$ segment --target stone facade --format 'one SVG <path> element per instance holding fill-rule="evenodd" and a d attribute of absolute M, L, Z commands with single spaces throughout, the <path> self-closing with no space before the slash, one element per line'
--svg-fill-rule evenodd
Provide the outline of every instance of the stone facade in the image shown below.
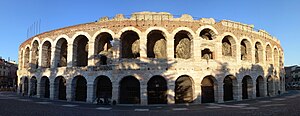
<path fill-rule="evenodd" d="M 106 98 L 119 104 L 161 104 L 190 103 L 195 104 L 213 102 L 221 103 L 225 101 L 239 101 L 245 99 L 254 99 L 258 97 L 274 96 L 284 92 L 284 69 L 283 64 L 284 58 L 283 51 L 279 41 L 263 30 L 255 31 L 254 26 L 226 20 L 218 22 L 211 18 L 203 18 L 195 21 L 192 16 L 185 14 L 179 18 L 175 18 L 170 13 L 160 12 L 137 12 L 128 18 L 120 13 L 111 19 L 104 17 L 95 22 L 72 26 L 47 32 L 34 36 L 20 45 L 19 52 L 19 68 L 18 72 L 19 92 L 24 94 L 53 99 L 64 99 L 70 101 L 78 101 L 95 102 L 97 98 Z"/>

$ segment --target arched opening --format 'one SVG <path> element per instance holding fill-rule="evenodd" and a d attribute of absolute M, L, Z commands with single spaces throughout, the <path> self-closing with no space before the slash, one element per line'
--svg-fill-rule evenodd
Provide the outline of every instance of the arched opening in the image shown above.
<path fill-rule="evenodd" d="M 247 39 L 243 39 L 241 42 L 241 60 L 244 61 L 251 61 L 252 57 L 251 51 L 252 53 L 251 48 L 251 44 L 250 43 Z"/>
<path fill-rule="evenodd" d="M 50 96 L 50 82 L 48 77 L 44 76 L 41 78 L 40 87 L 40 92 L 41 96 L 45 98 L 49 98 Z"/>
<path fill-rule="evenodd" d="M 148 81 L 147 86 L 147 92 L 148 100 L 148 104 L 167 104 L 167 83 L 165 79 L 163 78 L 165 77 L 159 76 L 154 76 Z"/>
<path fill-rule="evenodd" d="M 167 58 L 167 44 L 166 44 L 167 42 L 165 37 L 163 33 L 163 32 L 156 30 L 152 31 L 147 35 L 147 57 L 150 58 Z"/>
<path fill-rule="evenodd" d="M 236 99 L 234 97 L 238 94 L 235 92 L 239 91 L 237 89 L 237 81 L 235 77 L 231 75 L 229 75 L 225 77 L 223 83 L 224 83 L 223 88 L 224 95 L 223 97 L 224 101 L 228 101 Z"/>
<path fill-rule="evenodd" d="M 274 48 L 274 65 L 277 69 L 279 65 L 279 53 L 277 49 L 278 48 Z"/>
<path fill-rule="evenodd" d="M 55 87 L 56 95 L 59 100 L 66 100 L 66 79 L 64 77 L 60 76 L 59 76 L 55 78 Z"/>
<path fill-rule="evenodd" d="M 267 81 L 267 96 L 273 96 L 274 94 L 274 78 L 273 80 L 272 76 L 268 76 Z"/>
<path fill-rule="evenodd" d="M 51 43 L 48 41 L 47 41 L 43 43 L 42 48 L 42 67 L 45 68 L 50 68 L 51 58 Z"/>
<path fill-rule="evenodd" d="M 133 31 L 127 31 L 123 33 L 122 32 L 121 39 L 121 54 L 122 58 L 135 58 L 140 57 L 140 52 L 139 54 L 140 48 L 140 43 L 139 39 L 140 39 L 137 33 Z"/>
<path fill-rule="evenodd" d="M 201 83 L 201 97 L 202 103 L 214 103 L 215 101 L 215 87 L 216 89 L 215 81 L 216 79 L 212 76 L 208 76 L 204 77 Z"/>
<path fill-rule="evenodd" d="M 214 39 L 216 34 L 214 33 L 215 32 L 208 28 L 204 29 L 200 32 L 200 36 L 204 39 L 207 40 L 213 40 Z"/>
<path fill-rule="evenodd" d="M 34 96 L 37 95 L 37 81 L 36 77 L 33 76 L 30 80 L 31 85 L 30 88 L 31 88 L 30 91 L 31 89 L 30 96 Z"/>
<path fill-rule="evenodd" d="M 89 41 L 87 37 L 83 35 L 80 35 L 76 37 L 74 41 L 73 48 L 74 56 L 74 60 L 75 66 L 82 67 L 83 67 L 87 66 L 88 60 L 88 54 L 89 48 L 88 41 Z"/>
<path fill-rule="evenodd" d="M 272 63 L 272 50 L 270 45 L 267 45 L 266 50 L 266 61 L 268 65 L 271 65 Z"/>
<path fill-rule="evenodd" d="M 262 58 L 263 53 L 263 49 L 261 43 L 260 42 L 256 42 L 255 47 L 255 63 L 261 63 L 263 60 L 263 56 Z"/>
<path fill-rule="evenodd" d="M 24 77 L 24 84 L 23 82 L 24 86 L 24 92 L 23 90 L 24 94 L 24 95 L 28 95 L 28 87 L 29 89 L 28 77 Z"/>
<path fill-rule="evenodd" d="M 104 103 L 108 103 L 108 101 L 110 101 L 112 97 L 112 83 L 110 79 L 108 78 L 110 77 L 104 76 L 98 76 L 95 80 L 94 85 L 96 86 L 94 86 L 96 93 L 96 98 L 99 100 L 103 100 Z"/>
<path fill-rule="evenodd" d="M 28 46 L 25 50 L 24 63 L 24 68 L 29 68 L 29 55 L 30 57 L 29 53 L 30 55 L 30 50 Z"/>
<path fill-rule="evenodd" d="M 112 47 L 113 47 L 111 42 L 113 39 L 113 38 L 109 33 L 105 32 L 102 32 L 104 33 L 100 33 L 96 38 L 95 43 L 95 54 L 96 52 L 95 56 L 96 64 L 97 66 L 102 65 L 106 65 L 107 63 L 107 57 L 111 57 L 113 50 L 112 52 Z"/>
<path fill-rule="evenodd" d="M 213 59 L 213 52 L 209 50 L 211 49 L 206 48 L 205 49 L 201 51 L 201 55 L 202 59 L 207 59 L 205 60 Z"/>
<path fill-rule="evenodd" d="M 123 78 L 120 82 L 120 92 L 119 96 L 120 104 L 140 104 L 140 83 L 138 79 L 137 79 L 133 76 L 127 76 Z"/>
<path fill-rule="evenodd" d="M 56 49 L 54 50 L 56 50 L 55 54 L 56 54 L 55 56 L 57 61 L 56 64 L 57 62 L 57 67 L 65 67 L 67 66 L 67 62 L 68 48 L 68 44 L 66 39 L 64 38 L 60 38 L 57 43 L 56 45 Z"/>
<path fill-rule="evenodd" d="M 184 75 L 179 77 L 178 77 L 176 81 L 175 82 L 175 102 L 176 104 L 183 103 L 192 103 L 193 101 L 193 83 L 191 79 L 192 78 L 186 75 Z"/>
<path fill-rule="evenodd" d="M 32 67 L 33 69 L 37 69 L 38 67 L 39 53 L 39 45 L 37 40 L 36 39 L 33 43 L 32 49 L 31 60 Z"/>
<path fill-rule="evenodd" d="M 87 95 L 87 82 L 85 78 L 86 77 L 81 76 L 78 76 L 74 77 L 72 84 L 73 85 L 75 85 L 75 101 L 86 101 Z"/>
<path fill-rule="evenodd" d="M 235 57 L 236 50 L 235 47 L 235 42 L 232 36 L 226 35 L 228 36 L 225 36 L 222 40 L 222 55 L 225 56 Z"/>
<path fill-rule="evenodd" d="M 253 92 L 253 85 L 252 78 L 251 77 L 247 75 L 248 76 L 245 76 L 242 80 L 242 99 L 248 99 L 252 98 Z"/>
<path fill-rule="evenodd" d="M 192 44 L 192 38 L 190 33 L 186 31 L 180 31 L 177 33 L 176 34 L 174 38 L 174 56 L 175 54 L 174 58 L 188 59 L 192 57 L 192 50 L 191 52 Z"/>
<path fill-rule="evenodd" d="M 257 77 L 256 82 L 256 97 L 263 97 L 264 95 L 264 81 L 262 76 L 258 76 L 260 77 Z"/>

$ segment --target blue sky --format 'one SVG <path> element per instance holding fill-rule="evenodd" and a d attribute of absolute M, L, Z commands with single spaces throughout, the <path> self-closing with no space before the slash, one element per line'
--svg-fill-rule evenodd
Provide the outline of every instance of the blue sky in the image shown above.
<path fill-rule="evenodd" d="M 165 12 L 169 12 L 176 15 L 189 14 L 195 17 L 206 17 L 218 19 L 226 19 L 254 25 L 256 29 L 263 29 L 267 31 L 272 35 L 276 37 L 280 40 L 285 52 L 285 65 L 300 64 L 300 53 L 298 52 L 300 43 L 300 0 L 204 0 L 206 1 L 200 0 L 0 0 L 0 32 L 1 36 L 0 49 L 0 56 L 6 59 L 9 57 L 13 60 L 17 60 L 18 56 L 18 48 L 21 43 L 27 39 L 27 29 L 36 21 L 41 20 L 41 32 L 49 31 L 57 28 L 95 21 L 103 16 L 113 16 L 120 13 L 128 15 L 134 12 L 144 11 Z"/>

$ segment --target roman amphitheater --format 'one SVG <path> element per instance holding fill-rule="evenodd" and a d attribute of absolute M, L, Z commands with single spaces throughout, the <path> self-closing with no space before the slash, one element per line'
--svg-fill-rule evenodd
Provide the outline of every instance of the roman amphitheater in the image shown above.
<path fill-rule="evenodd" d="M 18 92 L 23 95 L 56 100 L 79 101 L 92 103 L 108 101 L 115 104 L 138 104 L 142 105 L 155 104 L 183 104 L 219 103 L 274 96 L 285 92 L 284 83 L 284 71 L 283 67 L 284 53 L 279 41 L 263 30 L 256 30 L 253 25 L 249 25 L 227 20 L 216 21 L 211 18 L 196 19 L 189 15 L 185 14 L 177 16 L 164 12 L 137 12 L 128 16 L 119 14 L 111 18 L 105 16 L 94 22 L 67 27 L 42 33 L 31 38 L 22 43 L 19 48 Z"/>

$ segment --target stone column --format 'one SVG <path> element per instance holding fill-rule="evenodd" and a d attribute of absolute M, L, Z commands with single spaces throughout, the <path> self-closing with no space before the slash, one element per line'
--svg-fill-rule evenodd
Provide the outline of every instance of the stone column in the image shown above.
<path fill-rule="evenodd" d="M 118 101 L 119 95 L 119 87 L 118 82 L 113 82 L 112 85 L 112 98 L 111 102 L 113 102 L 115 99 L 116 103 L 119 103 L 119 99 Z"/>
<path fill-rule="evenodd" d="M 140 56 L 141 60 L 146 59 L 147 59 L 147 37 L 146 33 L 142 32 L 144 33 L 141 33 L 139 41 L 140 41 Z"/>
<path fill-rule="evenodd" d="M 194 59 L 200 61 L 201 59 L 201 55 L 202 49 L 201 48 L 201 44 L 198 44 L 202 42 L 200 41 L 202 40 L 194 38 L 193 43 L 193 49 L 192 47 L 193 51 L 193 55 Z"/>
<path fill-rule="evenodd" d="M 74 89 L 73 88 L 72 81 L 73 80 L 69 79 L 67 80 L 66 81 L 66 97 L 67 101 L 73 101 L 75 97 L 74 96 Z"/>
<path fill-rule="evenodd" d="M 88 43 L 89 48 L 88 49 L 88 66 L 95 66 L 94 59 L 95 61 L 95 55 L 94 57 L 95 53 L 95 43 L 90 41 Z"/>
<path fill-rule="evenodd" d="M 55 92 L 56 93 L 55 89 L 55 85 L 53 77 L 49 77 L 50 79 L 49 80 L 50 84 L 49 82 L 50 86 L 50 89 L 49 87 L 50 91 L 50 99 L 53 100 L 55 99 L 55 94 L 56 96 Z"/>
<path fill-rule="evenodd" d="M 234 100 L 241 101 L 242 101 L 242 84 L 241 80 L 237 79 L 237 84 L 235 85 L 233 85 L 233 91 L 234 97 L 233 95 L 234 99 Z"/>
<path fill-rule="evenodd" d="M 195 98 L 194 103 L 199 104 L 201 104 L 201 95 L 202 97 L 201 92 L 201 85 L 199 84 L 195 84 L 194 86 L 195 90 L 194 93 L 195 91 L 194 95 L 195 93 L 194 98 Z M 195 82 L 198 83 L 200 82 Z"/>
<path fill-rule="evenodd" d="M 90 103 L 93 103 L 95 98 L 94 94 L 92 93 L 96 93 L 94 91 L 94 87 L 93 83 L 87 83 L 87 100 L 86 101 Z"/>
<path fill-rule="evenodd" d="M 56 56 L 55 52 L 56 48 L 56 46 L 52 46 L 54 47 L 51 47 L 51 55 L 50 64 L 50 68 L 55 68 L 57 66 L 55 56 Z"/>
<path fill-rule="evenodd" d="M 253 84 L 251 89 L 253 90 L 249 92 L 251 96 L 248 98 L 253 99 L 257 98 L 256 97 L 256 82 L 257 81 L 253 80 L 252 81 Z"/>
<path fill-rule="evenodd" d="M 176 35 L 172 35 L 168 34 L 167 36 L 166 34 L 167 46 L 167 51 L 168 59 L 174 59 L 174 36 Z"/>
<path fill-rule="evenodd" d="M 168 88 L 167 94 L 168 92 L 167 98 L 168 104 L 175 104 L 175 84 L 174 86 L 175 83 L 174 82 L 170 83 L 169 81 Z"/>
<path fill-rule="evenodd" d="M 72 59 L 74 59 L 73 48 L 74 47 L 73 44 L 68 44 L 67 58 L 67 67 L 73 67 L 74 63 L 73 65 L 74 61 L 73 63 L 74 60 Z"/>
<path fill-rule="evenodd" d="M 223 85 L 223 81 L 222 81 L 218 83 L 219 87 L 218 85 L 217 93 L 218 99 L 217 98 L 217 103 L 224 103 L 224 92 Z"/>
<path fill-rule="evenodd" d="M 31 78 L 28 78 L 28 91 L 27 95 L 30 96 L 31 96 L 32 92 L 32 82 Z"/>
<path fill-rule="evenodd" d="M 140 95 L 141 101 L 141 105 L 147 105 L 148 104 L 147 97 L 147 84 L 142 82 L 141 81 L 140 90 Z"/>
<path fill-rule="evenodd" d="M 43 98 L 44 96 L 43 97 L 44 94 L 43 90 L 44 86 L 42 85 L 40 81 L 38 81 L 37 84 L 37 95 L 39 98 Z"/>

